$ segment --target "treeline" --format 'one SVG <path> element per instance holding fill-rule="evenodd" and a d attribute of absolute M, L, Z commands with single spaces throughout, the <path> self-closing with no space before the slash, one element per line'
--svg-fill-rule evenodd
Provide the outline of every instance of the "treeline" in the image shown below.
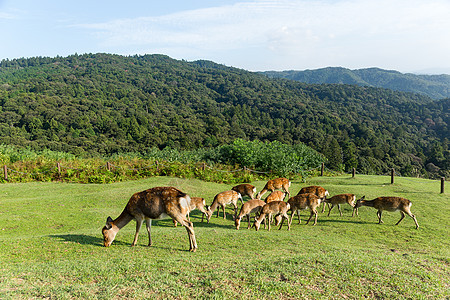
<path fill-rule="evenodd" d="M 432 177 L 448 175 L 450 163 L 448 143 L 450 116 L 450 99 L 435 101 L 425 96 L 382 89 L 344 85 L 310 85 L 283 79 L 270 79 L 262 75 L 205 61 L 188 62 L 175 60 L 163 55 L 125 56 L 102 54 L 86 54 L 54 58 L 38 57 L 26 59 L 4 60 L 0 63 L 0 143 L 25 147 L 34 150 L 49 149 L 84 157 L 101 156 L 130 152 L 144 153 L 153 148 L 187 150 L 206 149 L 232 144 L 235 140 L 268 142 L 277 141 L 286 145 L 307 145 L 326 156 L 328 168 L 340 171 L 348 171 L 355 167 L 362 173 L 383 174 L 394 168 L 403 175 Z"/>

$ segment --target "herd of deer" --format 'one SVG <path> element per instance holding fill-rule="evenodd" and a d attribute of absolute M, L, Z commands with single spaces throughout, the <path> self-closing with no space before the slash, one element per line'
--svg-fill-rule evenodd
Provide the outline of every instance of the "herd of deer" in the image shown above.
<path fill-rule="evenodd" d="M 217 194 L 210 206 L 206 205 L 204 198 L 190 196 L 173 187 L 157 187 L 133 194 L 123 211 L 115 221 L 109 216 L 102 230 L 104 240 L 104 246 L 110 246 L 119 230 L 132 220 L 136 219 L 136 231 L 132 246 L 136 245 L 140 229 L 145 219 L 149 240 L 148 246 L 152 246 L 151 235 L 151 220 L 169 217 L 173 219 L 175 226 L 179 223 L 185 227 L 188 233 L 190 245 L 190 251 L 195 252 L 198 247 L 196 241 L 193 225 L 189 218 L 189 212 L 194 209 L 199 209 L 204 215 L 209 223 L 212 213 L 217 210 L 218 218 L 220 206 L 225 220 L 225 207 L 231 204 L 234 208 L 234 217 L 236 229 L 240 229 L 240 221 L 247 216 L 248 228 L 251 228 L 250 215 L 254 214 L 255 221 L 253 225 L 258 232 L 262 221 L 266 228 L 266 217 L 269 221 L 267 226 L 270 232 L 271 217 L 275 216 L 276 224 L 281 229 L 286 218 L 289 230 L 296 211 L 300 225 L 300 216 L 299 211 L 309 208 L 310 214 L 307 225 L 314 215 L 314 226 L 317 222 L 318 208 L 323 203 L 322 214 L 325 210 L 325 205 L 328 204 L 329 208 L 328 217 L 333 207 L 337 206 L 342 217 L 340 205 L 347 203 L 354 208 L 351 216 L 358 215 L 358 207 L 367 206 L 377 208 L 378 224 L 384 223 L 381 219 L 382 211 L 400 211 L 401 217 L 396 226 L 402 221 L 406 214 L 414 220 L 417 230 L 419 226 L 416 218 L 410 211 L 411 203 L 408 199 L 397 197 L 379 197 L 372 200 L 365 200 L 364 196 L 357 201 L 355 194 L 341 194 L 328 198 L 329 194 L 327 190 L 319 186 L 310 186 L 302 188 L 296 196 L 290 197 L 289 189 L 291 182 L 285 178 L 278 178 L 268 181 L 262 190 L 254 197 L 257 189 L 251 184 L 240 184 L 227 191 Z M 272 192 L 263 202 L 260 198 L 268 191 Z M 237 203 L 239 199 L 242 204 L 239 214 L 237 214 Z M 244 203 L 243 196 L 247 196 L 251 199 Z M 290 219 L 287 215 L 288 211 L 292 211 Z M 284 201 L 287 195 L 288 201 Z"/>

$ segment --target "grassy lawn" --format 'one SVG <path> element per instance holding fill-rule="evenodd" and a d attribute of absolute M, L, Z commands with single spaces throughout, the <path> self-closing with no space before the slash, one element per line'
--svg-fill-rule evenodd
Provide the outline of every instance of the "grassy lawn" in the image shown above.
<path fill-rule="evenodd" d="M 355 179 L 347 176 L 310 178 L 307 183 L 292 182 L 291 193 L 295 195 L 303 186 L 316 184 L 327 188 L 331 195 L 347 192 L 372 199 L 378 196 L 401 196 L 412 200 L 412 211 L 416 216 L 421 229 L 416 230 L 412 219 L 407 216 L 398 226 L 394 226 L 400 217 L 399 213 L 383 212 L 384 224 L 378 225 L 375 208 L 360 207 L 359 217 L 351 218 L 351 207 L 342 204 L 344 216 L 340 217 L 336 207 L 329 217 L 320 213 L 317 226 L 305 225 L 309 212 L 301 212 L 302 225 L 295 218 L 290 232 L 286 226 L 281 230 L 247 230 L 244 222 L 239 231 L 235 229 L 229 208 L 226 220 L 212 216 L 210 224 L 201 223 L 201 214 L 197 210 L 191 214 L 199 248 L 196 253 L 190 253 L 187 232 L 182 226 L 173 227 L 171 219 L 153 221 L 152 236 L 154 247 L 145 247 L 148 241 L 145 229 L 141 233 L 137 247 L 130 248 L 135 229 L 134 221 L 120 231 L 111 247 L 103 248 L 101 230 L 108 216 L 117 217 L 133 193 L 155 186 L 174 186 L 191 195 L 204 197 L 210 205 L 215 194 L 230 189 L 229 185 L 166 177 L 157 177 L 144 180 L 101 185 L 47 183 L 3 184 L 0 191 L 0 299 L 54 298 L 59 299 L 121 299 L 125 298 L 150 299 L 294 299 L 449 299 L 450 268 L 449 263 L 450 251 L 449 226 L 450 184 L 446 186 L 447 194 L 440 194 L 440 182 L 420 179 L 398 178 L 392 186 L 389 177 L 358 175 Z M 259 191 L 265 182 L 254 182 Z"/>

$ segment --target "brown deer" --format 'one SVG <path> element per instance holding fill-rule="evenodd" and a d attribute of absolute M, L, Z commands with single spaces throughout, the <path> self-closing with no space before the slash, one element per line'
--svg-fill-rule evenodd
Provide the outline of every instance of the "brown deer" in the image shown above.
<path fill-rule="evenodd" d="M 340 215 L 341 216 L 342 216 L 342 212 L 339 204 L 343 204 L 348 203 L 353 209 L 352 218 L 354 215 L 356 211 L 356 215 L 358 215 L 358 208 L 355 207 L 356 203 L 356 197 L 354 194 L 350 194 L 346 193 L 348 194 L 340 194 L 333 196 L 330 198 L 325 198 L 324 202 L 330 204 L 331 204 L 328 215 L 329 216 L 331 211 L 335 205 L 337 205 Z"/>
<path fill-rule="evenodd" d="M 253 199 L 253 196 L 256 192 L 256 187 L 250 184 L 240 184 L 234 187 L 231 189 L 241 194 L 243 196 L 241 197 L 247 196 L 251 199 Z"/>
<path fill-rule="evenodd" d="M 394 225 L 398 225 L 402 221 L 406 214 L 414 220 L 417 230 L 419 227 L 416 217 L 411 213 L 410 209 L 412 204 L 410 200 L 404 198 L 398 197 L 379 197 L 372 200 L 364 200 L 366 196 L 364 196 L 356 202 L 355 208 L 358 208 L 362 206 L 366 206 L 373 207 L 378 210 L 377 215 L 379 220 L 378 224 L 384 223 L 381 218 L 383 210 L 393 212 L 399 210 L 401 214 L 401 219 Z"/>
<path fill-rule="evenodd" d="M 211 217 L 214 211 L 220 206 L 222 207 L 223 215 L 224 220 L 226 218 L 225 213 L 225 206 L 231 204 L 233 205 L 234 209 L 234 219 L 236 218 L 237 210 L 237 201 L 239 198 L 243 204 L 243 202 L 241 194 L 235 191 L 231 190 L 227 191 L 225 191 L 220 193 L 215 196 L 213 202 L 210 207 L 208 207 L 206 215 L 208 223 L 209 223 Z M 217 217 L 219 217 L 219 210 L 217 210 Z"/>
<path fill-rule="evenodd" d="M 198 197 L 191 197 L 190 208 L 189 206 L 189 211 L 187 214 L 187 218 L 190 222 L 190 217 L 189 215 L 190 211 L 195 210 L 193 209 L 198 209 L 203 213 L 202 217 L 202 221 L 203 223 L 203 218 L 207 211 L 205 208 L 206 205 L 205 200 L 204 198 Z M 173 220 L 174 226 L 176 227 L 178 222 L 174 219 Z"/>
<path fill-rule="evenodd" d="M 291 218 L 291 224 L 296 211 L 298 216 L 299 224 L 301 223 L 300 216 L 300 212 L 298 211 L 308 208 L 310 209 L 310 216 L 306 223 L 307 225 L 311 219 L 314 214 L 315 216 L 313 227 L 317 222 L 318 213 L 317 210 L 321 202 L 320 198 L 316 194 L 310 193 L 306 193 L 304 194 L 299 194 L 295 196 L 290 198 L 287 202 L 290 206 L 290 210 L 292 211 Z"/>
<path fill-rule="evenodd" d="M 329 196 L 329 192 L 324 188 L 320 186 L 306 186 L 308 187 L 303 187 L 298 193 L 297 195 L 301 194 L 310 193 L 316 194 L 320 199 L 322 203 L 327 196 Z M 323 205 L 322 214 L 325 210 L 325 202 Z"/>
<path fill-rule="evenodd" d="M 287 195 L 283 192 L 281 191 L 274 191 L 269 194 L 265 200 L 265 203 L 269 203 L 273 201 L 283 201 L 286 196 Z"/>
<path fill-rule="evenodd" d="M 272 193 L 265 199 L 265 203 L 269 203 L 273 201 L 284 201 L 284 199 L 286 195 L 284 192 L 280 191 L 277 190 L 277 191 L 270 192 Z M 273 215 L 270 219 L 269 217 L 269 222 L 273 222 Z M 276 225 L 278 225 L 278 220 L 279 222 L 278 218 L 277 221 Z M 266 224 L 265 224 L 264 228 L 265 228 Z"/>
<path fill-rule="evenodd" d="M 284 219 L 287 219 L 288 223 L 288 230 L 289 232 L 291 223 L 288 217 L 287 212 L 290 208 L 289 204 L 283 201 L 274 201 L 264 205 L 258 217 L 255 221 L 253 226 L 255 227 L 256 231 L 258 231 L 261 223 L 265 218 L 267 214 L 269 218 L 269 220 L 272 215 L 276 216 L 281 215 L 283 219 L 279 228 L 280 231 L 283 225 Z M 271 227 L 269 221 L 268 230 L 270 231 Z"/>
<path fill-rule="evenodd" d="M 257 194 L 256 198 L 259 199 L 268 191 L 272 192 L 278 189 L 283 189 L 288 195 L 288 197 L 290 197 L 289 188 L 291 184 L 291 182 L 286 178 L 277 178 L 275 179 L 269 180 L 261 191 Z"/>
<path fill-rule="evenodd" d="M 253 199 L 248 201 L 243 204 L 238 215 L 235 220 L 235 225 L 237 230 L 239 230 L 241 221 L 244 216 L 247 216 L 248 225 L 248 229 L 250 229 L 251 225 L 250 224 L 250 214 L 253 213 L 255 214 L 255 220 L 256 218 L 256 214 L 258 214 L 262 208 L 266 203 L 264 201 L 256 199 Z"/>
<path fill-rule="evenodd" d="M 189 251 L 195 252 L 198 247 L 196 241 L 193 224 L 185 218 L 190 208 L 191 199 L 188 195 L 173 187 L 155 187 L 150 189 L 133 194 L 119 217 L 114 220 L 110 217 L 107 218 L 106 224 L 102 231 L 104 239 L 104 246 L 108 247 L 113 242 L 118 231 L 134 219 L 136 220 L 136 232 L 131 246 L 135 246 L 137 242 L 140 229 L 144 220 L 146 221 L 146 225 L 149 238 L 148 246 L 152 246 L 151 233 L 151 219 L 160 219 L 168 216 L 180 223 L 186 228 L 189 238 L 190 247 Z"/>

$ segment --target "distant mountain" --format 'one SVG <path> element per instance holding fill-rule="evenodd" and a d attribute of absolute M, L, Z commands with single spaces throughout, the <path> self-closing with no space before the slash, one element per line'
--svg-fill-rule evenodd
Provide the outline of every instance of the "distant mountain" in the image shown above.
<path fill-rule="evenodd" d="M 429 96 L 434 99 L 439 99 L 450 98 L 450 75 L 417 75 L 409 73 L 405 74 L 397 71 L 387 70 L 376 68 L 372 68 L 352 70 L 339 67 L 329 67 L 320 69 L 300 71 L 291 70 L 289 71 L 267 71 L 261 73 L 271 78 L 285 78 L 311 84 L 346 84 L 384 88 L 399 91 L 416 93 Z"/>
<path fill-rule="evenodd" d="M 271 79 L 263 75 L 202 60 L 191 62 L 176 60 L 164 55 L 125 56 L 98 53 L 51 58 L 39 57 L 0 61 L 0 144 L 11 145 L 37 150 L 47 149 L 67 152 L 82 156 L 112 155 L 117 153 L 138 152 L 145 154 L 154 147 L 187 150 L 204 149 L 232 143 L 237 139 L 252 141 L 276 141 L 289 145 L 305 144 L 327 157 L 327 168 L 348 171 L 357 168 L 358 172 L 369 174 L 386 174 L 393 169 L 405 176 L 450 177 L 450 99 L 434 100 L 427 96 L 379 88 L 354 85 L 320 84 L 307 84 L 291 80 Z M 348 72 L 346 77 L 366 82 L 368 78 Z M 281 151 L 279 160 L 285 160 Z M 0 152 L 0 162 L 5 161 Z"/>

